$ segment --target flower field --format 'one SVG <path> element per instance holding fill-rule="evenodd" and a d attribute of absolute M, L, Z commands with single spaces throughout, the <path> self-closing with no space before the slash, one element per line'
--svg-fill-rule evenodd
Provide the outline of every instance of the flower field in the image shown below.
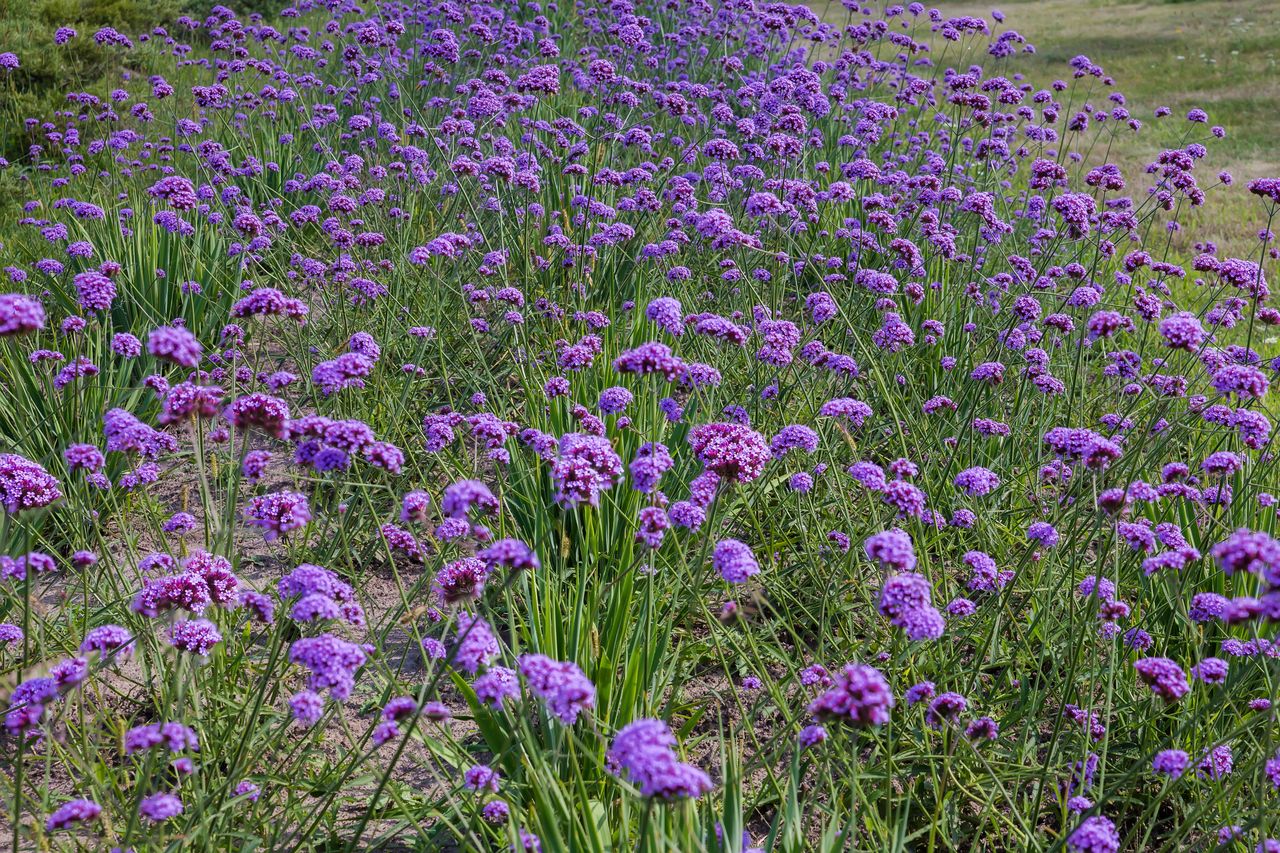
<path fill-rule="evenodd" d="M 269 16 L 215 8 L 142 33 L 65 26 L 0 48 L 0 99 L 25 92 L 28 58 L 82 44 L 112 59 L 111 89 L 67 92 L 61 110 L 26 120 L 27 149 L 0 164 L 18 202 L 0 215 L 0 792 L 0 843 L 15 850 L 1069 851 L 1280 850 L 1280 468 L 1272 439 L 1280 312 L 1272 303 L 1280 177 L 1231 175 L 1213 160 L 1228 133 L 1209 112 L 1130 101 L 1104 67 L 1080 54 L 1046 78 L 1022 71 L 1036 50 L 1001 13 L 958 15 L 912 5 L 817 7 L 747 0 L 304 1 Z M 1229 252 L 1187 230 L 1213 197 L 1247 225 Z M 1172 140 L 1142 169 L 1108 156 L 1152 131 Z"/>

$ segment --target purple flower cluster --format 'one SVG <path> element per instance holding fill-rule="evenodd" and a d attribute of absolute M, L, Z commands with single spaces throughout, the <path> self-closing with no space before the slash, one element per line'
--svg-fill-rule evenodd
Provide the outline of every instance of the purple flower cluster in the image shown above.
<path fill-rule="evenodd" d="M 680 761 L 675 751 L 677 741 L 666 724 L 656 719 L 637 719 L 619 730 L 607 752 L 607 762 L 614 772 L 625 777 L 638 788 L 641 796 L 669 801 L 679 799 L 701 797 L 714 787 L 706 773 L 694 765 Z"/>

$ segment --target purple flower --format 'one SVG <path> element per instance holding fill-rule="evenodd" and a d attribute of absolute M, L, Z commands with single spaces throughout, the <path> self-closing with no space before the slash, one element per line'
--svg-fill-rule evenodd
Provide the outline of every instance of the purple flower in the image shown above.
<path fill-rule="evenodd" d="M 39 301 L 23 294 L 9 293 L 11 294 L 0 294 L 0 337 L 13 336 L 37 331 L 45 327 L 45 313 L 43 307 Z"/>
<path fill-rule="evenodd" d="M 1254 532 L 1241 527 L 1225 540 L 1214 545 L 1210 552 L 1225 574 L 1249 573 L 1260 575 L 1274 585 L 1280 585 L 1280 543 L 1262 531 Z"/>
<path fill-rule="evenodd" d="M 317 693 L 327 689 L 334 700 L 343 701 L 349 697 L 355 683 L 355 674 L 368 660 L 366 648 L 346 641 L 330 634 L 322 634 L 315 637 L 308 637 L 297 640 L 290 646 L 289 661 L 308 669 L 307 689 Z"/>
<path fill-rule="evenodd" d="M 689 442 L 699 460 L 703 462 L 708 471 L 715 472 L 723 481 L 749 482 L 759 478 L 771 454 L 763 436 L 747 427 L 728 423 L 713 423 L 695 427 L 690 431 Z"/>
<path fill-rule="evenodd" d="M 871 417 L 873 411 L 870 406 L 863 402 L 852 398 L 835 398 L 824 403 L 818 411 L 821 416 L 846 419 L 856 428 L 860 428 L 867 418 Z"/>
<path fill-rule="evenodd" d="M 744 583 L 751 577 L 759 573 L 760 568 L 749 546 L 735 539 L 725 539 L 717 543 L 713 552 L 712 562 L 714 567 L 728 583 Z"/>
<path fill-rule="evenodd" d="M 15 514 L 23 510 L 44 507 L 62 498 L 57 480 L 40 465 L 17 454 L 0 453 L 0 501 L 8 513 Z"/>
<path fill-rule="evenodd" d="M 849 664 L 834 676 L 834 682 L 830 689 L 810 703 L 808 710 L 818 720 L 833 720 L 859 727 L 883 725 L 888 722 L 890 712 L 896 703 L 889 685 L 883 674 L 877 668 L 863 664 Z"/>
<path fill-rule="evenodd" d="M 996 740 L 999 735 L 1000 728 L 998 723 L 989 716 L 982 716 L 971 721 L 965 729 L 965 736 L 972 740 Z"/>
<path fill-rule="evenodd" d="M 1234 758 L 1230 745 L 1222 744 L 1206 751 L 1197 767 L 1197 775 L 1201 778 L 1207 778 L 1217 780 L 1221 779 L 1233 772 Z"/>
<path fill-rule="evenodd" d="M 1224 660 L 1214 657 L 1207 657 L 1198 662 L 1191 670 L 1191 675 L 1205 684 L 1218 685 L 1225 683 L 1229 669 L 1228 663 Z"/>
<path fill-rule="evenodd" d="M 66 829 L 79 824 L 91 822 L 97 819 L 101 813 L 101 807 L 93 801 L 88 799 L 78 799 L 67 802 L 54 811 L 45 822 L 46 831 L 51 832 Z"/>
<path fill-rule="evenodd" d="M 456 636 L 450 657 L 450 664 L 472 675 L 498 655 L 499 647 L 497 640 L 492 634 L 487 623 L 481 617 L 459 612 L 456 618 Z"/>
<path fill-rule="evenodd" d="M 598 407 L 603 414 L 618 414 L 625 410 L 634 398 L 629 390 L 620 386 L 613 386 L 602 391 L 599 398 Z"/>
<path fill-rule="evenodd" d="M 1149 686 L 1152 692 L 1167 702 L 1177 701 L 1190 690 L 1186 675 L 1177 663 L 1167 658 L 1153 657 L 1138 660 L 1134 665 L 1140 679 Z"/>
<path fill-rule="evenodd" d="M 500 666 L 491 666 L 483 674 L 476 678 L 472 685 L 478 700 L 496 709 L 501 708 L 506 699 L 520 697 L 520 687 L 516 672 L 511 669 Z"/>
<path fill-rule="evenodd" d="M 650 302 L 645 311 L 645 316 L 663 330 L 672 335 L 678 337 L 682 335 L 684 330 L 682 306 L 678 300 L 670 297 L 659 297 Z"/>
<path fill-rule="evenodd" d="M 281 439 L 286 437 L 290 413 L 288 405 L 283 399 L 256 392 L 238 398 L 226 409 L 224 416 L 239 430 L 246 431 L 252 428 L 257 428 L 273 437 Z"/>
<path fill-rule="evenodd" d="M 501 778 L 500 773 L 485 765 L 478 764 L 470 767 L 464 773 L 464 785 L 468 790 L 479 792 L 487 789 L 495 793 L 499 790 Z"/>
<path fill-rule="evenodd" d="M 545 702 L 550 712 L 566 725 L 573 725 L 583 711 L 595 707 L 595 687 L 579 667 L 571 662 L 560 662 L 539 654 L 526 654 L 519 658 L 519 670 L 533 692 Z"/>
<path fill-rule="evenodd" d="M 707 774 L 695 766 L 680 761 L 675 751 L 677 741 L 666 724 L 656 719 L 638 719 L 619 730 L 606 756 L 608 767 L 618 775 L 624 775 L 639 788 L 641 796 L 670 801 L 685 798 L 697 798 L 709 792 L 713 786 Z"/>
<path fill-rule="evenodd" d="M 5 646 L 12 647 L 20 645 L 25 636 L 23 631 L 19 626 L 9 623 L 0 623 L 0 646 Z"/>
<path fill-rule="evenodd" d="M 940 728 L 946 723 L 953 722 L 968 709 L 968 700 L 960 694 L 952 692 L 945 692 L 936 696 L 929 704 L 926 714 L 926 724 L 934 728 Z"/>
<path fill-rule="evenodd" d="M 139 814 L 145 819 L 153 823 L 162 823 L 183 813 L 183 803 L 177 796 L 167 793 L 158 793 L 146 797 L 141 800 L 139 807 Z"/>
<path fill-rule="evenodd" d="M 215 625 L 210 621 L 202 619 L 195 619 L 177 623 L 170 628 L 168 638 L 171 645 L 178 650 L 206 657 L 216 644 L 222 641 L 222 636 Z"/>
<path fill-rule="evenodd" d="M 485 513 L 492 513 L 498 510 L 499 504 L 497 499 L 483 482 L 475 480 L 460 480 L 445 488 L 441 502 L 441 512 L 448 518 L 466 519 L 473 508 Z"/>
<path fill-rule="evenodd" d="M 291 697 L 289 701 L 290 710 L 295 721 L 304 726 L 311 726 L 318 722 L 323 715 L 324 707 L 324 700 L 319 694 L 310 690 L 304 690 Z"/>
<path fill-rule="evenodd" d="M 473 557 L 467 557 L 445 564 L 437 573 L 433 583 L 433 592 L 441 605 L 450 605 L 479 599 L 482 595 L 489 572 L 487 565 L 483 560 Z"/>
<path fill-rule="evenodd" d="M 1059 534 L 1055 528 L 1050 524 L 1046 522 L 1032 522 L 1027 529 L 1027 536 L 1028 540 L 1040 543 L 1043 547 L 1051 548 L 1057 545 L 1059 541 Z"/>
<path fill-rule="evenodd" d="M 798 424 L 794 424 L 785 427 L 774 436 L 770 443 L 770 448 L 774 458 L 779 459 L 784 458 L 792 449 L 801 449 L 810 454 L 814 453 L 818 448 L 819 440 L 817 433 L 809 427 Z"/>
<path fill-rule="evenodd" d="M 1157 753 L 1152 763 L 1152 768 L 1155 773 L 1174 779 L 1179 779 L 1190 765 L 1190 757 L 1184 750 L 1170 749 Z"/>
<path fill-rule="evenodd" d="M 936 693 L 936 686 L 933 682 L 925 681 L 909 687 L 904 696 L 908 706 L 912 706 L 921 702 L 932 698 Z"/>
<path fill-rule="evenodd" d="M 634 489 L 646 494 L 653 493 L 664 474 L 673 467 L 674 462 L 667 447 L 660 443 L 651 442 L 641 445 L 629 467 Z"/>
<path fill-rule="evenodd" d="M 998 476 L 991 470 L 981 467 L 973 467 L 960 472 L 954 479 L 954 485 L 970 496 L 983 496 L 989 494 L 997 488 L 1000 482 Z"/>
<path fill-rule="evenodd" d="M 147 343 L 148 352 L 155 357 L 170 361 L 182 367 L 193 369 L 199 365 L 203 351 L 198 339 L 188 330 L 181 327 L 166 326 L 154 329 L 149 333 Z"/>
<path fill-rule="evenodd" d="M 890 620 L 891 624 L 903 629 L 911 641 L 919 641 L 937 639 L 945 632 L 945 620 L 931 603 L 931 585 L 923 575 L 908 572 L 890 575 L 882 587 L 878 607 L 879 611 Z"/>
<path fill-rule="evenodd" d="M 306 496 L 300 493 L 286 491 L 257 496 L 251 499 L 244 513 L 247 525 L 264 529 L 264 539 L 269 543 L 289 532 L 304 527 L 312 518 L 309 505 Z"/>
<path fill-rule="evenodd" d="M 113 302 L 117 295 L 116 287 L 110 278 L 97 271 L 87 271 L 74 276 L 73 283 L 77 291 L 78 303 L 82 310 L 90 312 L 104 312 L 109 311 Z"/>
<path fill-rule="evenodd" d="M 613 367 L 618 373 L 643 375 L 656 374 L 663 376 L 668 382 L 678 379 L 685 372 L 685 363 L 673 354 L 668 346 L 654 341 L 625 352 L 613 361 Z"/>
<path fill-rule="evenodd" d="M 1086 818 L 1068 837 L 1067 843 L 1072 853 L 1118 853 L 1121 839 L 1112 821 L 1105 817 L 1099 815 Z"/>
<path fill-rule="evenodd" d="M 864 551 L 869 559 L 876 561 L 883 570 L 890 572 L 912 572 L 918 563 L 910 536 L 904 531 L 898 528 L 891 528 L 871 536 L 864 542 Z"/>
<path fill-rule="evenodd" d="M 536 553 L 520 539 L 508 538 L 499 540 L 477 553 L 477 557 L 484 561 L 490 572 L 501 566 L 514 571 L 535 570 L 541 567 Z"/>
<path fill-rule="evenodd" d="M 555 501 L 564 505 L 573 506 L 582 503 L 597 507 L 601 494 L 614 486 L 621 478 L 624 464 L 607 438 L 583 433 L 567 433 L 560 438 L 557 457 L 553 463 L 551 475 L 556 487 Z"/>
<path fill-rule="evenodd" d="M 133 653 L 134 647 L 133 635 L 128 629 L 115 625 L 103 625 L 89 630 L 79 648 L 82 654 L 96 652 L 103 656 L 112 655 L 118 660 L 125 660 Z"/>
<path fill-rule="evenodd" d="M 171 753 L 180 753 L 186 751 L 199 751 L 199 742 L 196 732 L 183 724 L 175 722 L 166 722 L 135 727 L 126 732 L 124 740 L 125 752 L 130 755 L 162 746 Z"/>

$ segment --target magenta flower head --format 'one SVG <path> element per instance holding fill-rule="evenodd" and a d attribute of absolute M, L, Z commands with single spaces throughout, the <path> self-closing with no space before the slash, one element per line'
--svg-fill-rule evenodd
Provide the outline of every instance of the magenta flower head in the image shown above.
<path fill-rule="evenodd" d="M 356 674 L 368 660 L 369 647 L 360 646 L 327 633 L 312 637 L 307 637 L 294 641 L 290 648 L 289 657 L 290 662 L 304 667 L 308 672 L 306 684 L 307 690 L 317 694 L 327 690 L 334 700 L 341 702 L 349 698 L 354 687 Z"/>
<path fill-rule="evenodd" d="M 995 490 L 999 485 L 999 477 L 992 471 L 983 467 L 973 467 L 960 472 L 954 479 L 954 485 L 970 496 L 984 496 Z"/>
<path fill-rule="evenodd" d="M 116 287 L 110 278 L 97 271 L 92 270 L 77 274 L 74 278 L 73 283 L 77 291 L 78 303 L 81 309 L 88 312 L 102 312 L 109 311 L 113 302 L 117 295 Z"/>
<path fill-rule="evenodd" d="M 891 528 L 869 536 L 864 545 L 864 551 L 867 557 L 877 562 L 883 570 L 891 572 L 912 572 L 918 564 L 911 538 L 906 532 L 898 528 Z"/>
<path fill-rule="evenodd" d="M 1152 768 L 1155 773 L 1174 779 L 1180 778 L 1190 765 L 1190 756 L 1185 751 L 1176 749 L 1168 749 L 1158 753 L 1153 760 Z"/>
<path fill-rule="evenodd" d="M 304 527 L 312 518 L 309 505 L 305 495 L 295 492 L 284 491 L 254 497 L 250 501 L 244 513 L 246 523 L 251 526 L 262 528 L 264 532 L 264 539 L 269 543 L 289 532 Z"/>
<path fill-rule="evenodd" d="M 941 728 L 945 723 L 954 722 L 967 710 L 968 701 L 963 695 L 953 692 L 945 692 L 936 696 L 930 703 L 926 712 L 926 724 L 934 728 Z"/>
<path fill-rule="evenodd" d="M 218 643 L 222 641 L 222 636 L 214 623 L 204 619 L 194 619 L 177 623 L 170 628 L 168 637 L 171 646 L 180 651 L 187 652 L 204 657 L 208 655 Z"/>
<path fill-rule="evenodd" d="M 717 543 L 713 552 L 712 565 L 728 583 L 742 583 L 761 571 L 750 547 L 735 539 L 725 539 Z"/>
<path fill-rule="evenodd" d="M 549 712 L 566 725 L 573 725 L 581 713 L 594 707 L 596 692 L 593 684 L 576 664 L 567 661 L 563 662 L 538 654 L 525 654 L 519 660 L 519 670 L 534 694 L 544 701 Z"/>
<path fill-rule="evenodd" d="M 533 570 L 540 568 L 540 562 L 535 552 L 522 539 L 506 538 L 495 542 L 477 553 L 477 557 L 484 561 L 489 570 L 493 571 L 500 566 L 514 571 Z"/>
<path fill-rule="evenodd" d="M 607 767 L 617 775 L 624 776 L 639 788 L 641 796 L 667 801 L 699 797 L 709 792 L 713 786 L 707 774 L 696 766 L 680 761 L 676 751 L 677 741 L 667 725 L 660 720 L 643 718 L 632 722 L 619 731 L 606 755 Z"/>
<path fill-rule="evenodd" d="M 499 773 L 486 765 L 476 764 L 467 769 L 464 774 L 464 785 L 469 790 L 477 792 L 489 790 L 495 793 L 499 790 L 501 778 Z"/>
<path fill-rule="evenodd" d="M 891 624 L 904 630 L 911 641 L 937 640 L 945 631 L 945 621 L 940 613 L 931 603 L 932 588 L 927 578 L 917 573 L 905 572 L 888 576 L 882 588 L 878 606 L 879 611 L 890 620 Z"/>
<path fill-rule="evenodd" d="M 826 401 L 820 408 L 819 412 L 820 416 L 846 419 L 856 428 L 860 428 L 867 418 L 871 417 L 873 410 L 868 404 L 853 398 L 837 398 Z"/>
<path fill-rule="evenodd" d="M 580 433 L 568 433 L 561 437 L 557 456 L 552 468 L 552 478 L 556 488 L 555 500 L 562 505 L 573 506 L 584 503 L 597 507 L 600 495 L 618 483 L 623 475 L 624 464 L 607 437 Z"/>
<path fill-rule="evenodd" d="M 1258 178 L 1250 181 L 1247 185 L 1248 191 L 1257 196 L 1274 204 L 1280 204 L 1280 178 Z"/>
<path fill-rule="evenodd" d="M 184 809 L 182 801 L 175 795 L 167 793 L 158 793 L 146 797 L 141 800 L 139 807 L 139 813 L 143 818 L 152 823 L 160 823 L 181 815 Z"/>
<path fill-rule="evenodd" d="M 460 611 L 456 617 L 456 633 L 449 655 L 449 663 L 456 668 L 473 675 L 482 667 L 490 663 L 499 654 L 500 648 L 487 623 L 483 618 Z"/>
<path fill-rule="evenodd" d="M 517 699 L 520 695 L 520 688 L 518 676 L 514 670 L 504 667 L 495 665 L 490 667 L 471 684 L 479 701 L 495 709 L 500 709 L 507 699 Z"/>
<path fill-rule="evenodd" d="M 1210 553 L 1226 575 L 1249 573 L 1261 576 L 1274 586 L 1280 584 L 1280 543 L 1264 532 L 1239 528 L 1225 540 L 1214 545 Z"/>
<path fill-rule="evenodd" d="M 433 591 L 440 605 L 451 605 L 476 600 L 482 596 L 489 570 L 485 562 L 475 557 L 464 558 L 447 563 L 438 571 L 433 584 Z"/>
<path fill-rule="evenodd" d="M 669 382 L 680 378 L 686 370 L 684 362 L 678 357 L 674 355 L 669 347 L 659 342 L 653 341 L 622 353 L 613 363 L 614 369 L 619 373 L 640 375 L 659 374 Z"/>
<path fill-rule="evenodd" d="M 1112 821 L 1100 814 L 1086 819 L 1068 836 L 1067 843 L 1071 853 L 1118 853 L 1121 839 Z"/>
<path fill-rule="evenodd" d="M 477 480 L 460 480 L 445 488 L 441 502 L 441 513 L 449 518 L 466 519 L 473 508 L 485 514 L 496 512 L 499 508 L 499 503 L 486 484 Z"/>
<path fill-rule="evenodd" d="M 770 443 L 770 447 L 774 458 L 781 459 L 794 449 L 800 449 L 811 454 L 817 451 L 819 438 L 816 432 L 808 426 L 797 424 L 793 424 L 785 427 L 774 436 Z"/>
<path fill-rule="evenodd" d="M 51 475 L 40 465 L 17 454 L 0 453 L 0 501 L 8 513 L 15 514 L 27 509 L 33 509 L 47 506 L 62 497 L 58 480 Z"/>
<path fill-rule="evenodd" d="M 0 337 L 8 337 L 37 331 L 45 327 L 45 315 L 44 308 L 38 300 L 23 294 L 0 294 Z"/>
<path fill-rule="evenodd" d="M 224 414 L 225 418 L 241 431 L 257 428 L 278 440 L 287 437 L 290 410 L 288 405 L 284 400 L 258 392 L 239 397 L 228 406 Z"/>
<path fill-rule="evenodd" d="M 1153 693 L 1168 702 L 1176 701 L 1191 690 L 1186 674 L 1177 663 L 1167 658 L 1152 657 L 1138 660 L 1134 665 L 1140 679 L 1149 686 Z"/>
<path fill-rule="evenodd" d="M 65 803 L 52 813 L 46 821 L 45 828 L 49 832 L 67 829 L 77 825 L 91 822 L 97 819 L 101 813 L 101 807 L 94 801 L 87 799 L 77 799 Z"/>
<path fill-rule="evenodd" d="M 835 675 L 833 685 L 810 704 L 808 710 L 818 721 L 837 721 L 859 727 L 883 725 L 888 722 L 890 712 L 896 703 L 890 687 L 882 672 L 874 667 L 863 664 L 847 664 L 843 670 Z"/>
<path fill-rule="evenodd" d="M 771 457 L 771 452 L 763 436 L 747 427 L 730 423 L 713 423 L 694 427 L 689 433 L 689 442 L 699 460 L 703 462 L 708 470 L 718 475 L 723 481 L 744 483 L 758 479 L 763 473 L 765 466 Z"/>
<path fill-rule="evenodd" d="M 193 369 L 199 365 L 203 351 L 199 342 L 189 330 L 181 327 L 166 326 L 154 329 L 149 333 L 147 344 L 148 352 L 157 358 L 170 361 L 182 367 Z"/>

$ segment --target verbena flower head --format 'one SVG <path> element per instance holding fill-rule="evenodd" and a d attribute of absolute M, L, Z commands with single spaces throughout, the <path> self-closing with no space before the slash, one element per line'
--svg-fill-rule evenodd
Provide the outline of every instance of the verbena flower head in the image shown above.
<path fill-rule="evenodd" d="M 45 831 L 52 832 L 68 829 L 97 820 L 102 810 L 98 804 L 92 800 L 86 799 L 76 799 L 59 806 L 47 819 L 45 823 Z"/>
<path fill-rule="evenodd" d="M 40 465 L 19 455 L 10 453 L 0 453 L 0 501 L 8 513 L 15 514 L 25 510 L 48 506 L 62 497 L 59 482 Z"/>
<path fill-rule="evenodd" d="M 202 357 L 203 349 L 196 337 L 188 330 L 181 327 L 167 326 L 154 329 L 148 334 L 147 347 L 149 353 L 159 359 L 170 361 L 182 367 L 191 369 L 198 366 Z"/>
<path fill-rule="evenodd" d="M 693 765 L 680 761 L 675 751 L 677 741 L 665 723 L 652 719 L 639 719 L 625 726 L 617 733 L 606 756 L 609 767 L 637 787 L 641 796 L 667 801 L 686 798 L 697 798 L 709 792 L 714 787 L 705 772 Z"/>
<path fill-rule="evenodd" d="M 573 725 L 582 713 L 594 707 L 596 694 L 595 687 L 578 666 L 571 662 L 554 660 L 543 655 L 527 654 L 519 658 L 519 670 L 532 692 L 545 702 L 548 711 L 566 725 Z"/>
<path fill-rule="evenodd" d="M 1120 836 L 1113 822 L 1104 816 L 1097 815 L 1085 819 L 1068 835 L 1067 844 L 1072 853 L 1117 853 L 1120 849 Z"/>
<path fill-rule="evenodd" d="M 898 528 L 891 528 L 870 536 L 864 543 L 864 551 L 869 559 L 876 561 L 887 572 L 911 572 L 916 568 L 917 560 L 910 536 L 904 531 Z"/>
<path fill-rule="evenodd" d="M 569 506 L 586 503 L 592 506 L 598 506 L 601 494 L 616 485 L 622 475 L 623 463 L 608 438 L 582 433 L 568 433 L 561 437 L 557 456 L 552 468 L 552 477 L 556 487 L 555 500 L 560 503 Z"/>
<path fill-rule="evenodd" d="M 39 301 L 23 294 L 0 294 L 0 337 L 6 337 L 20 335 L 38 331 L 44 328 L 46 320 L 44 308 Z"/>
<path fill-rule="evenodd" d="M 1153 657 L 1138 660 L 1134 665 L 1140 679 L 1150 687 L 1151 692 L 1168 702 L 1176 701 L 1191 690 L 1186 674 L 1177 663 L 1167 658 Z"/>
<path fill-rule="evenodd" d="M 712 564 L 723 579 L 731 583 L 742 583 L 760 572 L 759 566 L 749 546 L 735 539 L 725 539 L 717 543 L 713 549 Z"/>
<path fill-rule="evenodd" d="M 858 727 L 883 725 L 888 722 L 890 712 L 896 703 L 890 687 L 883 674 L 877 668 L 863 664 L 849 664 L 834 676 L 834 682 L 829 690 L 810 703 L 808 710 L 816 719 L 824 721 L 837 721 Z"/>
<path fill-rule="evenodd" d="M 253 497 L 244 512 L 245 521 L 249 525 L 263 529 L 265 541 L 270 542 L 289 532 L 303 528 L 312 519 L 309 503 L 304 494 L 286 491 Z"/>
<path fill-rule="evenodd" d="M 707 469 L 727 481 L 744 483 L 759 479 L 771 455 L 763 436 L 747 427 L 726 423 L 714 423 L 694 427 L 689 434 L 689 442 L 699 460 L 703 462 Z"/>

